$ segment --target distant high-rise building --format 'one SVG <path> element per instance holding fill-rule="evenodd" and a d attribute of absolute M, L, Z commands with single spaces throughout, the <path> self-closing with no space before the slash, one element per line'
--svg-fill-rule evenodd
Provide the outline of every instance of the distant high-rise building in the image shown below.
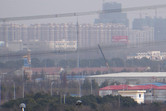
<path fill-rule="evenodd" d="M 132 26 L 133 24 L 133 29 L 137 29 L 135 30 L 140 29 L 141 29 L 145 26 L 154 27 L 154 37 L 155 41 L 157 41 L 166 40 L 166 35 L 165 37 L 166 33 L 166 30 L 165 32 L 166 26 L 166 18 L 154 18 L 146 17 L 144 18 L 140 18 L 134 19 L 133 23 Z"/>
<path fill-rule="evenodd" d="M 28 49 L 28 48 L 32 50 L 42 49 L 46 48 L 50 46 L 54 49 L 55 43 L 58 41 L 64 41 L 62 40 L 68 41 L 72 44 L 73 41 L 77 41 L 77 28 L 76 24 L 32 24 L 28 26 L 24 25 L 12 24 L 2 24 L 4 25 L 0 25 L 0 41 L 7 44 L 9 49 L 16 51 L 23 49 Z M 100 23 L 96 24 L 79 24 L 78 26 L 78 30 L 79 48 L 86 48 L 97 47 L 98 44 L 107 46 L 115 44 L 132 44 L 141 45 L 141 43 L 146 42 L 153 42 L 154 40 L 154 28 L 152 27 L 144 27 L 143 29 L 139 29 L 139 27 L 137 30 L 129 29 L 126 25 L 122 24 L 117 24 L 109 23 L 105 24 L 103 23 Z"/>
<path fill-rule="evenodd" d="M 143 42 L 144 43 L 147 43 L 154 42 L 154 29 L 155 28 L 146 26 L 145 28 L 145 26 L 141 29 L 133 29 L 129 30 L 129 41 L 132 45 L 141 46 Z"/>
<path fill-rule="evenodd" d="M 112 23 L 119 24 L 123 24 L 127 26 L 129 25 L 129 20 L 127 18 L 127 14 L 125 13 L 119 12 L 113 13 L 109 12 L 111 13 L 100 14 L 98 19 L 97 20 L 96 18 L 94 23 Z M 103 4 L 103 9 L 101 10 L 105 10 L 118 9 L 120 11 L 121 11 L 121 7 L 122 7 L 120 3 L 112 2 L 111 3 L 107 2 Z"/>
<path fill-rule="evenodd" d="M 22 40 L 21 35 L 21 27 L 23 26 L 16 24 L 4 24 L 0 25 L 0 41 L 6 41 L 4 42 L 13 41 L 18 41 Z"/>

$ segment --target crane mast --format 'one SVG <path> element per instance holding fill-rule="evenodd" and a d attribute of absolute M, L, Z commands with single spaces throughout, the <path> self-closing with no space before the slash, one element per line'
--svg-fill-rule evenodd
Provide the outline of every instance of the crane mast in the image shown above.
<path fill-rule="evenodd" d="M 105 62 L 106 67 L 109 68 L 109 64 L 108 63 L 102 50 L 99 44 L 98 43 L 98 47 L 102 55 Z"/>

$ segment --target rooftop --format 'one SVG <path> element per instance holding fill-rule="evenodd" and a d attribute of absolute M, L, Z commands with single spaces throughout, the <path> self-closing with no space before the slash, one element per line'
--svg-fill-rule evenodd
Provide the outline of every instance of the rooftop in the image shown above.
<path fill-rule="evenodd" d="M 151 84 L 147 84 L 149 85 L 112 85 L 101 88 L 99 89 L 102 90 L 147 90 L 151 89 L 162 90 L 166 90 L 166 85 L 158 86 Z"/>
<path fill-rule="evenodd" d="M 139 78 L 144 77 L 150 77 L 154 78 L 157 77 L 155 78 L 160 77 L 166 77 L 166 72 L 123 72 L 121 73 L 115 73 L 107 74 L 97 75 L 89 76 L 87 77 L 94 78 L 107 78 L 112 77 L 116 78 L 114 77 L 121 78 L 130 78 L 128 77 L 132 78 L 130 77 L 136 78 L 137 76 L 137 78 L 141 77 Z"/>

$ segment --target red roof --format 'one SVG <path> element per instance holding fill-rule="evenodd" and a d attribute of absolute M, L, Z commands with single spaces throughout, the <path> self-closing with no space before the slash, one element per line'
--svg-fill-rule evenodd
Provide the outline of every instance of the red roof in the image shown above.
<path fill-rule="evenodd" d="M 166 90 L 166 85 L 162 85 L 164 86 L 159 86 L 155 89 L 162 90 Z"/>
<path fill-rule="evenodd" d="M 127 85 L 112 85 L 110 86 L 106 86 L 106 87 L 99 89 L 102 90 L 118 90 L 127 89 L 131 86 Z"/>
<path fill-rule="evenodd" d="M 127 89 L 131 90 L 143 90 L 154 89 L 158 86 L 152 85 L 135 85 L 137 86 L 133 86 Z"/>
<path fill-rule="evenodd" d="M 58 74 L 60 72 L 61 68 L 59 67 L 44 67 L 40 68 L 32 68 L 33 73 L 37 72 L 38 73 L 40 74 L 42 71 L 47 74 Z"/>
<path fill-rule="evenodd" d="M 137 70 L 137 71 L 141 72 L 139 71 L 144 71 L 148 68 L 144 67 L 109 67 L 111 68 L 103 67 L 95 67 L 91 68 L 74 68 L 70 70 L 70 73 L 73 73 L 71 72 L 76 73 L 84 72 L 84 71 L 88 73 L 100 71 L 102 73 L 103 72 L 107 72 L 108 71 L 109 73 L 110 70 L 116 72 L 120 72 L 124 70 L 132 72 Z"/>
<path fill-rule="evenodd" d="M 108 71 L 110 70 L 106 67 L 104 67 L 98 68 L 100 67 L 97 67 L 93 68 L 75 68 L 71 69 L 71 72 L 77 73 L 86 71 L 88 73 L 99 71 L 104 72 L 104 71 Z"/>

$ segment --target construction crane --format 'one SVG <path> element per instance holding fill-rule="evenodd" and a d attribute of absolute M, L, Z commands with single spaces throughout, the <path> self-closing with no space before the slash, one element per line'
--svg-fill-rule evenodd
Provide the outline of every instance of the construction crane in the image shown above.
<path fill-rule="evenodd" d="M 107 61 L 101 48 L 99 44 L 98 43 L 98 47 L 102 55 L 105 62 L 106 67 L 109 68 L 109 65 Z"/>

